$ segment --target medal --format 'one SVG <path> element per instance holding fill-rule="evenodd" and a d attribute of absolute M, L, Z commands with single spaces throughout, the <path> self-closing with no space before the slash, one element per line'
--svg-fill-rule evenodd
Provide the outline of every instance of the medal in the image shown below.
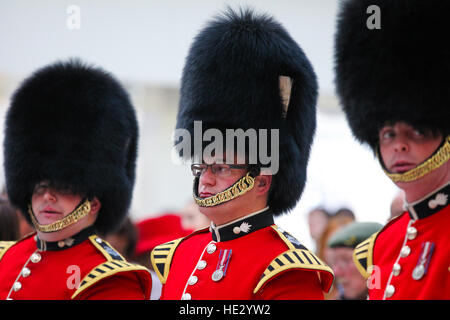
<path fill-rule="evenodd" d="M 220 269 L 215 271 L 214 272 L 212 275 L 212 280 L 216 282 L 221 280 L 224 275 L 224 272 Z"/>
<path fill-rule="evenodd" d="M 422 244 L 422 250 L 418 260 L 417 264 L 412 273 L 412 278 L 415 280 L 420 280 L 427 272 L 431 257 L 434 251 L 434 246 L 436 245 L 432 242 L 425 242 L 423 243 Z"/>
<path fill-rule="evenodd" d="M 420 280 L 423 276 L 425 272 L 425 267 L 423 265 L 419 265 L 415 267 L 412 274 L 412 278 L 415 280 Z"/>
<path fill-rule="evenodd" d="M 215 271 L 213 272 L 212 276 L 212 280 L 216 282 L 220 281 L 226 274 L 226 271 L 231 257 L 232 251 L 233 250 L 220 250 L 218 263 Z"/>

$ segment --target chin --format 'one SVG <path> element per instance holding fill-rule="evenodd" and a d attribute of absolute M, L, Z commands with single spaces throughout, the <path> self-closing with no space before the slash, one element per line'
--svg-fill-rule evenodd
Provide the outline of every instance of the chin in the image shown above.
<path fill-rule="evenodd" d="M 406 182 L 394 182 L 395 185 L 401 189 L 405 189 L 410 188 L 410 187 L 415 185 L 415 183 L 416 183 L 422 179 L 422 178 L 412 181 Z"/>
<path fill-rule="evenodd" d="M 199 211 L 206 216 L 210 217 L 219 214 L 224 213 L 227 211 L 224 203 L 219 205 L 211 207 L 199 207 Z"/>
<path fill-rule="evenodd" d="M 236 204 L 232 202 L 235 200 L 231 200 L 231 201 L 214 206 L 210 207 L 199 207 L 200 212 L 211 220 L 214 220 L 215 217 L 225 215 L 229 215 L 230 213 L 231 212 L 236 211 Z"/>

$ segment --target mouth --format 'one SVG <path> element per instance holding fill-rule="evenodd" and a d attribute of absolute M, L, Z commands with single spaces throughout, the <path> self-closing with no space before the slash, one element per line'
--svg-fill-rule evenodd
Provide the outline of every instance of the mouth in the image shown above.
<path fill-rule="evenodd" d="M 414 168 L 416 165 L 413 163 L 405 161 L 396 161 L 393 166 L 392 165 L 390 171 L 394 173 L 403 173 L 408 171 Z"/>
<path fill-rule="evenodd" d="M 200 198 L 205 198 L 210 197 L 215 195 L 214 193 L 206 192 L 200 192 L 199 195 Z"/>
<path fill-rule="evenodd" d="M 60 215 L 63 214 L 59 211 L 49 206 L 46 207 L 39 211 L 39 213 L 43 215 L 50 216 Z"/>

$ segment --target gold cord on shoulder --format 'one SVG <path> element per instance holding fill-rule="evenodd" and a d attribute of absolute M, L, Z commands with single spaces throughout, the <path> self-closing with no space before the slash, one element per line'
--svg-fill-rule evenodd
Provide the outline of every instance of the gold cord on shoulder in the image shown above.
<path fill-rule="evenodd" d="M 63 229 L 75 223 L 86 216 L 90 211 L 91 205 L 88 199 L 82 203 L 72 212 L 63 218 L 59 220 L 52 223 L 46 225 L 42 225 L 38 223 L 32 210 L 31 205 L 28 206 L 28 212 L 30 215 L 33 224 L 36 230 L 42 232 L 46 233 L 55 232 Z"/>
<path fill-rule="evenodd" d="M 414 181 L 422 177 L 432 171 L 438 168 L 445 163 L 450 159 L 450 136 L 447 136 L 445 143 L 441 146 L 436 153 L 421 164 L 414 168 L 406 172 L 402 173 L 391 173 L 386 170 L 383 165 L 383 169 L 387 176 L 394 182 L 409 182 Z"/>
<path fill-rule="evenodd" d="M 215 206 L 234 199 L 250 190 L 254 187 L 254 178 L 248 173 L 231 186 L 225 190 L 214 195 L 206 198 L 200 198 L 194 194 L 194 199 L 197 204 L 202 207 L 210 207 Z"/>

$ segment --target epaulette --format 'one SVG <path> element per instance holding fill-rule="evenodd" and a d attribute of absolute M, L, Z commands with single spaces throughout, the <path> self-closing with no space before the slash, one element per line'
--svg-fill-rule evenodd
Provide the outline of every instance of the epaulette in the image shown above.
<path fill-rule="evenodd" d="M 156 273 L 158 277 L 162 284 L 165 284 L 167 279 L 173 255 L 176 249 L 179 244 L 184 238 L 180 238 L 175 240 L 165 243 L 154 248 L 151 253 L 151 262 Z"/>
<path fill-rule="evenodd" d="M 85 290 L 103 279 L 121 272 L 125 272 L 132 271 L 136 272 L 137 276 L 141 280 L 141 284 L 145 285 L 151 277 L 150 272 L 143 266 L 128 262 L 107 242 L 96 235 L 93 235 L 88 238 L 94 246 L 104 255 L 107 261 L 95 267 L 82 279 L 78 288 L 72 296 L 72 300 Z M 145 292 L 149 293 L 151 288 L 145 288 Z"/>
<path fill-rule="evenodd" d="M 371 275 L 373 263 L 373 250 L 376 238 L 379 233 L 380 232 L 376 232 L 368 238 L 356 246 L 356 247 L 353 251 L 353 260 L 358 270 L 361 274 L 366 279 Z"/>
<path fill-rule="evenodd" d="M 289 249 L 279 255 L 271 262 L 262 275 L 258 283 L 253 292 L 256 293 L 270 280 L 282 272 L 292 269 L 299 269 L 317 272 L 319 276 L 320 283 L 323 291 L 328 292 L 330 290 L 334 280 L 334 274 L 331 268 L 323 262 L 314 254 L 305 247 L 296 239 L 288 233 L 275 225 L 271 226 L 277 233 L 280 238 L 284 241 L 288 248 Z"/>
<path fill-rule="evenodd" d="M 189 238 L 194 235 L 199 233 L 208 231 L 208 228 L 204 228 L 199 230 L 198 230 L 185 237 L 174 240 L 157 246 L 152 250 L 150 257 L 153 268 L 158 277 L 162 284 L 165 284 L 168 276 L 170 267 L 174 252 L 180 243 L 184 240 Z"/>
<path fill-rule="evenodd" d="M 0 260 L 1 260 L 3 256 L 10 247 L 16 243 L 16 241 L 0 241 Z"/>

